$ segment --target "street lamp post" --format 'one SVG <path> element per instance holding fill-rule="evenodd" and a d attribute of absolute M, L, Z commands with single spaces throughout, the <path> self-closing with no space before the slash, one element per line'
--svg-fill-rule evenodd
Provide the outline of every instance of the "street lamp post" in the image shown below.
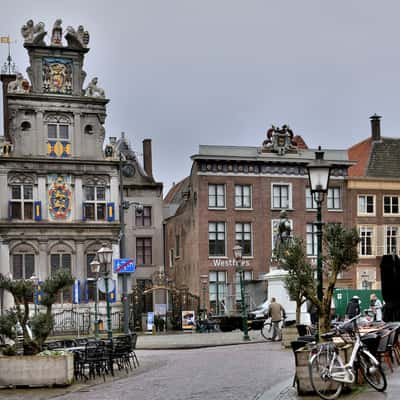
<path fill-rule="evenodd" d="M 99 339 L 99 330 L 98 309 L 98 300 L 99 302 L 98 293 L 98 278 L 100 270 L 100 263 L 95 258 L 90 264 L 90 265 L 92 272 L 96 275 L 95 300 L 95 323 L 94 321 L 95 329 L 95 337 Z"/>
<path fill-rule="evenodd" d="M 317 280 L 318 284 L 317 289 L 317 297 L 321 304 L 323 299 L 323 286 L 322 263 L 322 225 L 323 227 L 321 208 L 324 198 L 325 192 L 327 194 L 331 169 L 331 165 L 324 160 L 324 154 L 320 146 L 315 153 L 315 160 L 307 165 L 309 179 L 310 191 L 317 205 L 317 220 L 315 224 L 317 228 Z M 316 338 L 319 339 L 320 321 L 320 308 L 318 308 L 318 325 Z"/>
<path fill-rule="evenodd" d="M 104 275 L 105 285 L 106 296 L 107 318 L 107 334 L 108 338 L 112 338 L 112 329 L 111 312 L 110 308 L 109 289 L 109 267 L 111 264 L 113 251 L 105 245 L 97 251 L 97 255 L 100 265 L 104 265 L 105 269 Z"/>
<path fill-rule="evenodd" d="M 208 275 L 201 275 L 202 292 L 203 298 L 202 304 L 203 316 L 204 321 L 207 317 L 206 297 L 207 286 L 208 282 Z"/>
<path fill-rule="evenodd" d="M 245 289 L 244 270 L 242 264 L 242 254 L 243 248 L 238 244 L 236 244 L 233 249 L 234 256 L 237 265 L 236 269 L 239 273 L 240 278 L 241 300 L 242 316 L 243 336 L 243 340 L 250 340 L 248 333 L 247 314 L 246 310 L 245 295 Z"/>

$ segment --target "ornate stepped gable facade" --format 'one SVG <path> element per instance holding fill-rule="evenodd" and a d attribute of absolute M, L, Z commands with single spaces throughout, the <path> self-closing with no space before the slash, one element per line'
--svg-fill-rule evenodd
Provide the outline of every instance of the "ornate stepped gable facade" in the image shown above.
<path fill-rule="evenodd" d="M 198 154 L 192 156 L 193 164 L 190 176 L 172 188 L 165 200 L 172 214 L 166 221 L 166 271 L 178 287 L 187 286 L 190 292 L 198 295 L 207 310 L 218 313 L 223 312 L 223 305 L 233 304 L 240 299 L 238 278 L 232 249 L 238 241 L 243 248 L 244 256 L 245 279 L 255 281 L 262 280 L 264 274 L 270 271 L 272 251 L 276 237 L 280 212 L 286 209 L 294 234 L 305 238 L 309 257 L 316 259 L 316 210 L 308 189 L 307 164 L 315 158 L 315 150 L 308 149 L 301 136 L 295 136 L 289 127 L 285 125 L 280 128 L 274 126 L 267 131 L 267 137 L 260 147 L 200 146 Z M 333 164 L 329 193 L 323 207 L 323 218 L 325 222 L 347 223 L 346 215 L 349 206 L 346 194 L 347 171 L 351 163 L 345 150 L 325 150 L 324 158 Z M 351 277 L 344 275 L 340 279 L 345 282 Z"/>
<path fill-rule="evenodd" d="M 50 43 L 45 42 L 47 33 L 43 23 L 35 24 L 31 19 L 21 29 L 29 59 L 28 78 L 19 73 L 10 83 L 10 77 L 3 74 L 5 119 L 5 136 L 0 159 L 0 186 L 3 191 L 0 201 L 0 272 L 6 274 L 11 273 L 14 278 L 30 278 L 34 273 L 41 281 L 60 267 L 68 268 L 79 281 L 78 290 L 67 290 L 59 297 L 60 305 L 74 301 L 88 302 L 94 300 L 94 278 L 89 265 L 98 250 L 104 242 L 113 248 L 115 258 L 119 256 L 119 184 L 118 161 L 113 147 L 108 145 L 106 155 L 103 151 L 107 99 L 104 90 L 98 86 L 98 80 L 93 76 L 85 86 L 86 74 L 83 68 L 85 56 L 88 52 L 89 34 L 81 25 L 76 29 L 68 27 L 63 35 L 61 20 L 56 21 L 51 32 Z M 112 301 L 120 300 L 115 290 L 110 296 Z"/>

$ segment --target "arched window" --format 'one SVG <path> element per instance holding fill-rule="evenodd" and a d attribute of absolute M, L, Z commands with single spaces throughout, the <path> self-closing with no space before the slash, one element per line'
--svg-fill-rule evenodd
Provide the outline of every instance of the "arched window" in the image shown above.
<path fill-rule="evenodd" d="M 53 275 L 61 269 L 72 271 L 72 256 L 71 249 L 66 245 L 62 244 L 58 244 L 52 248 L 50 254 L 50 274 Z M 62 303 L 71 303 L 72 299 L 72 286 L 69 288 L 67 288 L 60 292 L 57 297 L 57 302 Z"/>
<path fill-rule="evenodd" d="M 32 250 L 28 250 L 25 252 L 16 250 L 11 256 L 12 269 L 12 273 L 13 279 L 30 279 L 34 275 L 35 271 L 35 255 Z"/>
<path fill-rule="evenodd" d="M 33 246 L 27 243 L 20 243 L 15 246 L 11 247 L 10 261 L 11 265 L 11 272 L 14 280 L 25 279 L 30 279 L 34 275 L 37 275 L 37 273 L 35 274 L 35 252 L 37 255 L 37 252 Z M 29 301 L 33 302 L 33 296 Z"/>

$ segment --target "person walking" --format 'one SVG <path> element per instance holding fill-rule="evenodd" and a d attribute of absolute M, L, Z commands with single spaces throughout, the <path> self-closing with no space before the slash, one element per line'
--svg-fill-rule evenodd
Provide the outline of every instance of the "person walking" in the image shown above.
<path fill-rule="evenodd" d="M 316 305 L 310 300 L 308 299 L 306 303 L 307 307 L 307 312 L 308 312 L 310 316 L 310 320 L 312 327 L 316 327 L 318 322 L 318 309 Z"/>
<path fill-rule="evenodd" d="M 268 310 L 268 314 L 271 318 L 272 326 L 273 331 L 271 340 L 274 341 L 280 341 L 282 338 L 281 330 L 280 325 L 281 321 L 286 318 L 286 314 L 285 310 L 282 305 L 277 302 L 275 297 L 273 297 L 272 296 L 270 305 Z"/>
<path fill-rule="evenodd" d="M 360 300 L 359 296 L 353 296 L 352 298 L 347 305 L 345 314 L 348 319 L 354 318 L 356 316 L 360 314 Z"/>
<path fill-rule="evenodd" d="M 374 321 L 379 322 L 383 321 L 382 320 L 382 303 L 376 295 L 375 293 L 374 293 L 370 295 L 370 307 L 374 315 Z"/>

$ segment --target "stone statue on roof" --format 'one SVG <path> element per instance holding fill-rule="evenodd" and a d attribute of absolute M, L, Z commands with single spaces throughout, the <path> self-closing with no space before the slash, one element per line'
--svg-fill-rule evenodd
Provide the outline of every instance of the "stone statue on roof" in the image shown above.
<path fill-rule="evenodd" d="M 32 19 L 29 19 L 21 28 L 21 33 L 24 39 L 24 43 L 30 43 L 38 45 L 43 45 L 45 44 L 43 40 L 44 36 L 48 33 L 45 30 L 45 26 L 43 22 L 39 22 L 39 23 L 35 25 Z"/>
<path fill-rule="evenodd" d="M 62 28 L 61 23 L 62 25 L 62 21 L 61 19 L 57 19 L 54 24 L 53 26 L 51 40 L 51 45 L 54 46 L 62 46 Z"/>
<path fill-rule="evenodd" d="M 88 97 L 96 97 L 105 98 L 105 93 L 103 89 L 97 86 L 98 78 L 96 77 L 94 77 L 88 85 L 84 92 L 84 95 Z"/>
<path fill-rule="evenodd" d="M 266 132 L 267 138 L 263 143 L 263 147 L 262 150 L 266 152 L 270 151 L 271 152 L 278 153 L 279 155 L 283 155 L 289 152 L 296 152 L 297 146 L 293 139 L 294 137 L 293 131 L 291 130 L 289 126 L 285 124 L 281 128 L 273 126 Z"/>
<path fill-rule="evenodd" d="M 67 32 L 65 36 L 66 39 L 68 44 L 68 47 L 79 48 L 86 48 L 89 42 L 90 37 L 88 31 L 85 31 L 83 25 L 79 25 L 76 31 L 71 25 L 66 28 Z"/>
<path fill-rule="evenodd" d="M 8 93 L 27 93 L 29 92 L 29 88 L 30 86 L 28 81 L 23 77 L 22 73 L 17 73 L 15 81 L 11 81 L 8 85 Z"/>

